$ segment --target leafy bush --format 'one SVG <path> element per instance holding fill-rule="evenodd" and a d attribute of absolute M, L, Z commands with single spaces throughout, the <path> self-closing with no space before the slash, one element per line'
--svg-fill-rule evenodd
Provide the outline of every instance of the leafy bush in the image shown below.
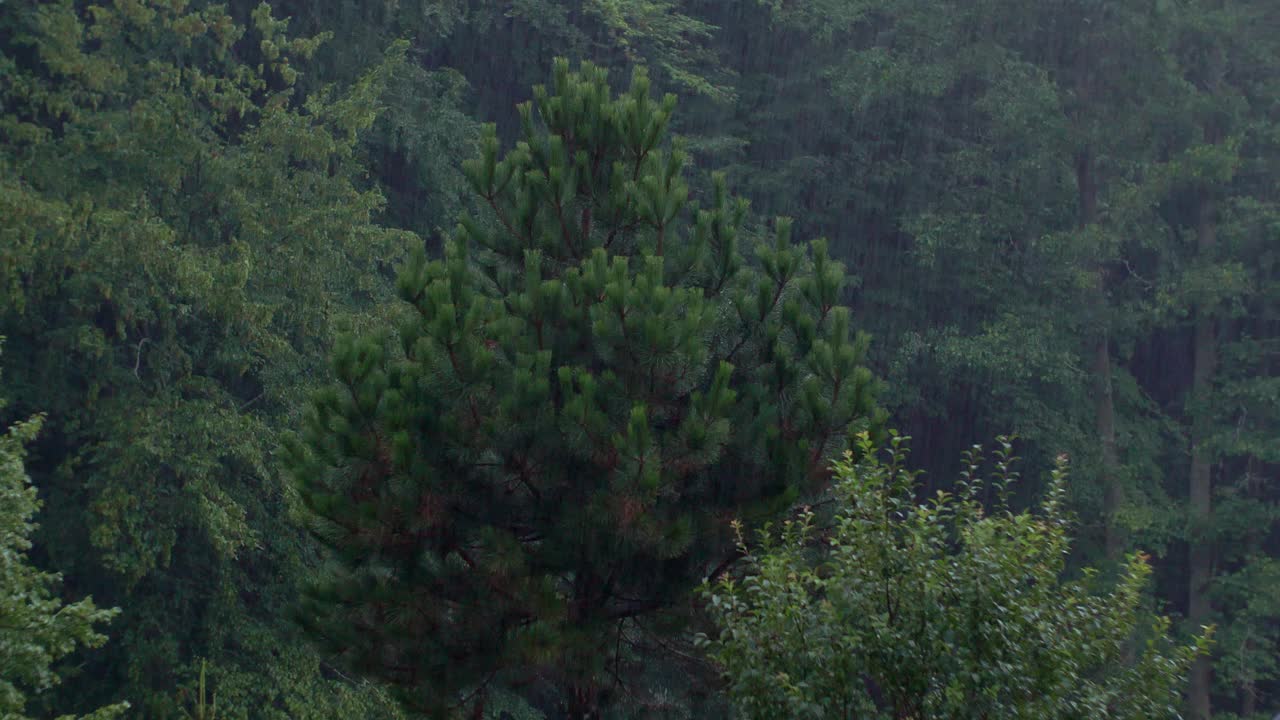
<path fill-rule="evenodd" d="M 970 451 L 956 494 L 940 492 L 926 504 L 916 503 L 917 474 L 906 469 L 906 439 L 894 436 L 884 461 L 864 436 L 857 463 L 850 454 L 836 464 L 835 510 L 828 526 L 819 527 L 812 508 L 784 524 L 778 537 L 765 528 L 759 549 L 747 550 L 749 572 L 738 580 L 728 576 L 704 588 L 720 634 L 703 640 L 725 672 L 733 700 L 746 718 L 1127 718 L 1147 720 L 1177 717 L 1183 678 L 1192 660 L 1208 646 L 1206 636 L 1187 646 L 1173 646 L 1165 635 L 1170 622 L 1140 610 L 1151 569 L 1142 553 L 1128 556 L 1116 584 L 1100 596 L 1089 589 L 1100 581 L 1094 568 L 1073 582 L 1062 579 L 1070 541 L 1063 499 L 1067 470 L 1066 456 L 1060 457 L 1039 513 L 1011 511 L 1007 495 L 1017 476 L 1009 440 L 1002 439 L 991 478 L 981 477 L 979 451 Z M 991 511 L 984 510 L 983 497 L 993 492 L 997 499 Z"/>

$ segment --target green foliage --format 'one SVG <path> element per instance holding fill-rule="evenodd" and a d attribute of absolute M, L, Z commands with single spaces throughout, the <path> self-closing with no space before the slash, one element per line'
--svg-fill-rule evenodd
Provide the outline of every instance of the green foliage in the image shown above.
<path fill-rule="evenodd" d="M 311 590 L 302 621 L 353 669 L 398 684 L 406 703 L 439 715 L 482 697 L 488 682 L 550 682 L 573 717 L 593 712 L 629 673 L 614 648 L 621 621 L 669 607 L 727 551 L 726 512 L 772 513 L 821 481 L 852 430 L 876 421 L 871 374 L 861 366 L 867 339 L 851 334 L 849 310 L 838 305 L 844 269 L 828 257 L 825 242 L 794 246 L 788 221 L 779 219 L 772 241 L 752 243 L 742 228 L 747 206 L 730 198 L 720 177 L 705 208 L 688 202 L 683 150 L 664 142 L 675 99 L 652 100 L 646 73 L 638 70 L 628 91 L 614 98 L 602 70 L 585 63 L 577 73 L 561 60 L 550 88 L 536 87 L 533 102 L 521 106 L 522 140 L 501 158 L 496 130 L 488 128 L 480 157 L 464 168 L 486 217 L 464 216 L 439 261 L 419 254 L 403 268 L 398 286 L 409 311 L 394 340 L 382 332 L 343 340 L 333 354 L 338 385 L 315 396 L 302 437 L 287 446 L 300 497 L 312 513 L 314 532 L 334 550 L 334 564 Z"/>
<path fill-rule="evenodd" d="M 9 720 L 23 720 L 31 697 L 55 688 L 61 680 L 53 665 L 80 647 L 98 648 L 108 640 L 97 628 L 119 614 L 119 608 L 101 609 L 89 598 L 70 603 L 61 602 L 56 591 L 61 576 L 38 570 L 27 557 L 31 546 L 30 536 L 36 527 L 32 519 L 41 504 L 23 466 L 25 446 L 35 438 L 43 420 L 40 415 L 14 424 L 0 438 L 0 715 Z M 83 715 L 84 720 L 105 720 L 121 716 L 129 706 L 129 702 L 120 702 Z"/>
<path fill-rule="evenodd" d="M 1279 686 L 1266 660 L 1253 669 L 1240 658 L 1271 658 L 1269 599 L 1280 591 L 1262 570 L 1276 553 L 1275 374 L 1277 147 L 1277 5 L 1273 2 L 1041 2 L 914 0 L 785 3 L 760 1 L 704 10 L 735 81 L 735 111 L 709 113 L 692 127 L 720 137 L 736 185 L 764 211 L 795 214 L 800 232 L 826 233 L 860 279 L 850 300 L 877 339 L 870 361 L 890 387 L 884 398 L 899 424 L 921 439 L 918 460 L 946 488 L 955 456 L 975 435 L 1016 427 L 1032 468 L 1049 468 L 1057 448 L 1068 449 L 1080 474 L 1068 489 L 1070 503 L 1084 518 L 1073 563 L 1089 563 L 1103 549 L 1118 561 L 1127 539 L 1159 554 L 1154 588 L 1180 614 L 1193 614 L 1191 596 L 1213 595 L 1211 616 L 1187 623 L 1215 622 L 1244 649 L 1215 663 L 1213 708 L 1254 714 L 1274 703 Z M 1190 449 L 1194 443 L 1210 486 L 1207 501 L 1192 505 Z M 1193 391 L 1197 346 L 1217 358 L 1204 385 Z M 1220 579 L 1187 587 L 1195 551 Z M 1199 248 L 1200 214 L 1207 220 L 1209 250 Z M 1213 332 L 1197 340 L 1197 323 L 1206 319 Z"/>
<path fill-rule="evenodd" d="M 1127 547 L 1155 554 L 1153 592 L 1192 635 L 1202 623 L 1218 626 L 1211 675 L 1199 673 L 1191 712 L 1236 717 L 1258 718 L 1280 698 L 1277 472 L 1280 467 L 1280 255 L 1279 4 L 1271 0 L 835 0 L 712 2 L 701 0 L 231 0 L 224 6 L 178 0 L 9 1 L 0 9 L 0 333 L 9 335 L 12 410 L 0 413 L 0 427 L 48 413 L 25 466 L 45 496 L 30 558 L 64 574 L 63 602 L 86 596 L 123 608 L 106 647 L 66 658 L 60 691 L 33 694 L 28 714 L 84 713 L 127 697 L 146 717 L 179 718 L 204 671 L 222 717 L 385 717 L 396 712 L 379 690 L 307 645 L 285 615 L 297 581 L 330 560 L 295 525 L 296 497 L 280 475 L 279 430 L 296 427 L 340 328 L 356 329 L 355 349 L 400 321 L 392 270 L 418 245 L 434 257 L 461 212 L 474 216 L 459 259 L 425 264 L 414 291 L 439 287 L 450 262 L 463 266 L 481 328 L 457 347 L 494 366 L 456 372 L 419 362 L 443 408 L 489 398 L 493 457 L 476 460 L 453 415 L 440 443 L 468 463 L 504 462 L 560 442 L 582 454 L 630 437 L 630 407 L 644 400 L 652 445 L 682 443 L 683 400 L 661 417 L 631 370 L 605 380 L 603 368 L 651 361 L 616 340 L 626 322 L 602 322 L 600 344 L 569 358 L 565 338 L 595 336 L 595 317 L 559 323 L 547 366 L 529 348 L 534 319 L 552 328 L 574 296 L 539 288 L 591 265 L 590 248 L 570 256 L 551 193 L 574 184 L 576 145 L 548 146 L 537 100 L 530 115 L 540 140 L 528 144 L 517 106 L 563 55 L 623 75 L 647 65 L 655 93 L 678 92 L 681 112 L 664 120 L 684 141 L 659 141 L 632 188 L 595 175 L 573 187 L 570 216 L 587 184 L 631 204 L 636 224 L 609 247 L 627 257 L 622 302 L 641 302 L 657 330 L 677 336 L 654 366 L 710 390 L 726 343 L 747 329 L 775 241 L 721 192 L 731 185 L 762 216 L 793 215 L 795 237 L 829 236 L 827 266 L 842 261 L 853 273 L 835 295 L 876 338 L 865 363 L 888 382 L 880 398 L 912 436 L 928 490 L 953 489 L 955 457 L 977 437 L 1016 428 L 1031 476 L 1046 476 L 1061 448 L 1076 468 L 1065 500 L 1081 518 L 1068 567 L 1091 565 L 1117 530 L 1102 577 L 1112 578 Z M 706 555 L 671 571 L 678 578 L 718 554 L 729 513 L 764 519 L 802 495 L 778 480 L 804 461 L 798 428 L 770 435 L 784 413 L 812 401 L 803 389 L 777 396 L 775 416 L 743 419 L 772 393 L 755 366 L 776 328 L 797 374 L 820 374 L 799 358 L 806 298 L 787 289 L 769 321 L 731 358 L 734 401 L 704 416 L 704 453 L 687 470 L 744 501 L 710 504 L 686 537 Z M 594 656 L 590 631 L 574 641 L 593 664 L 606 717 L 718 717 L 715 673 L 690 650 L 683 601 L 652 613 L 611 624 L 613 647 Z M 541 649 L 508 656 L 484 697 L 487 717 L 555 715 L 567 677 Z M 542 417 L 509 408 L 540 397 L 544 366 L 552 404 L 563 401 L 560 366 L 588 367 L 595 398 L 607 399 L 606 436 L 529 431 Z M 701 212 L 727 218 L 741 264 L 722 293 L 707 293 L 710 244 L 695 259 Z M 512 577 L 560 573 L 550 618 L 577 592 L 562 555 L 543 562 L 549 545 L 522 533 L 520 550 L 482 557 L 530 558 Z M 657 253 L 657 215 L 680 204 L 691 197 L 667 225 L 660 275 L 643 258 Z M 655 162 L 676 156 L 726 173 L 680 172 L 671 184 Z M 567 648 L 553 621 L 526 622 L 547 636 L 509 647 Z M 512 242 L 490 200 L 511 220 L 528 219 L 536 244 Z M 405 363 L 402 342 L 388 330 L 379 372 Z M 820 255 L 793 248 L 775 262 L 816 268 Z M 1039 480 L 1014 486 L 1015 508 L 1045 491 Z M 1101 414 L 1109 404 L 1117 453 L 1109 463 Z M 445 331 L 416 320 L 410 336 L 436 341 Z M 484 179 L 490 167 L 514 175 L 502 189 Z M 714 318 L 700 354 L 688 351 L 706 320 Z M 495 521 L 489 506 L 460 536 Z M 565 470 L 559 455 L 532 473 Z M 523 251 L 539 252 L 533 280 Z M 498 121 L 497 145 L 480 121 Z M 680 596 L 678 581 L 655 595 Z"/>
<path fill-rule="evenodd" d="M 193 702 L 192 709 L 185 714 L 189 720 L 216 720 L 217 714 L 216 693 L 209 695 L 206 699 L 206 662 L 202 659 L 200 667 L 198 689 Z"/>
<path fill-rule="evenodd" d="M 918 504 L 916 474 L 906 469 L 906 438 L 894 437 L 883 461 L 866 438 L 860 444 L 861 459 L 855 463 L 850 456 L 836 463 L 835 510 L 821 528 L 812 509 L 784 523 L 778 536 L 765 529 L 755 550 L 739 542 L 751 565 L 743 578 L 727 577 L 704 589 L 719 632 L 706 642 L 728 678 L 730 695 L 746 718 L 1026 717 L 1059 720 L 1070 718 L 1177 718 L 1185 672 L 1197 653 L 1208 651 L 1206 638 L 1184 647 L 1172 646 L 1165 635 L 1170 620 L 1146 615 L 1142 593 L 1152 573 L 1143 554 L 1130 555 L 1116 585 L 1100 596 L 1090 589 L 1098 578 L 1090 569 L 1076 582 L 1062 579 L 1069 545 L 1065 499 L 1066 461 L 1060 458 L 1039 513 L 1013 512 L 1006 503 L 1017 476 L 1009 442 L 1002 440 L 993 472 L 984 478 L 977 450 L 969 453 L 955 494 L 944 492 Z M 984 509 L 984 498 L 995 496 L 992 508 Z"/>
<path fill-rule="evenodd" d="M 226 716 L 303 715 L 277 709 L 302 685 L 320 709 L 339 691 L 319 678 L 318 659 L 294 654 L 301 640 L 280 618 L 308 549 L 300 531 L 280 528 L 288 495 L 271 462 L 278 426 L 288 423 L 320 371 L 336 325 L 375 315 L 392 290 L 385 271 L 414 239 L 373 225 L 383 200 L 362 181 L 358 139 L 377 117 L 383 89 L 404 58 L 403 44 L 347 88 L 329 87 L 302 98 L 294 89 L 300 70 L 323 38 L 291 38 L 264 3 L 243 28 L 218 8 L 165 0 L 127 0 L 91 7 L 69 1 L 4 6 L 0 29 L 0 332 L 10 336 L 9 376 L 17 414 L 48 410 L 48 424 L 29 466 L 48 499 L 37 544 L 51 565 L 67 573 L 69 588 L 124 606 L 116 641 L 92 658 L 55 707 L 69 710 L 127 695 L 148 717 L 175 717 L 175 688 L 195 656 L 210 657 L 211 673 L 246 674 L 246 682 L 223 681 L 219 711 Z M 246 45 L 261 53 L 260 65 L 239 59 Z"/>

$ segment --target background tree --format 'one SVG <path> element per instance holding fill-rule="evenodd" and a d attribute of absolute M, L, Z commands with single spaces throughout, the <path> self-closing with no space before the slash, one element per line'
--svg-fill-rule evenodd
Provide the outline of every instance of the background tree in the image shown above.
<path fill-rule="evenodd" d="M 1160 556 L 1153 591 L 1176 613 L 1223 626 L 1220 668 L 1235 668 L 1209 685 L 1206 657 L 1197 665 L 1197 695 L 1213 690 L 1217 710 L 1257 713 L 1273 698 L 1268 600 L 1277 590 L 1266 567 L 1276 553 L 1274 466 L 1251 438 L 1275 437 L 1273 323 L 1266 320 L 1273 286 L 1275 89 L 1274 6 L 1266 3 L 948 3 L 908 0 L 890 3 L 762 3 L 709 12 L 728 69 L 737 72 L 739 106 L 704 121 L 734 137 L 737 185 L 765 211 L 796 214 L 803 228 L 832 235 L 835 251 L 858 274 L 850 300 L 878 338 L 868 361 L 887 381 L 886 405 L 917 440 L 927 488 L 952 476 L 952 450 L 984 432 L 1017 427 L 1034 469 L 1065 448 L 1083 470 L 1069 488 L 1071 505 L 1084 517 L 1073 565 L 1141 544 Z M 1232 345 L 1232 371 L 1209 362 L 1191 404 L 1195 345 L 1210 359 L 1219 343 Z M 1196 206 L 1211 201 L 1204 233 L 1215 249 L 1196 257 Z M 1190 447 L 1198 444 L 1196 519 L 1188 516 Z M 1194 340 L 1195 307 L 1204 308 L 1207 343 Z M 1203 139 L 1207 120 L 1225 129 L 1213 145 Z M 1195 591 L 1188 587 L 1192 554 L 1201 568 Z M 1243 620 L 1237 636 L 1227 628 L 1236 612 Z M 851 183 L 831 181 L 832 173 L 858 177 Z M 1231 512 L 1205 511 L 1226 502 Z"/>
<path fill-rule="evenodd" d="M 769 512 L 814 487 L 852 429 L 874 420 L 871 375 L 860 365 L 867 341 L 851 334 L 848 309 L 837 306 L 843 271 L 827 257 L 825 242 L 793 247 L 787 221 L 779 220 L 773 239 L 755 244 L 741 229 L 747 205 L 728 196 L 722 178 L 706 208 L 686 205 L 682 150 L 664 142 L 675 99 L 651 100 L 647 75 L 638 71 L 628 92 L 613 98 L 603 70 L 587 64 L 577 73 L 561 60 L 551 89 L 534 88 L 535 102 L 520 107 L 524 139 L 500 159 L 497 132 L 490 128 L 480 157 L 465 168 L 475 193 L 490 212 L 482 220 L 464 216 L 441 261 L 418 256 L 401 272 L 400 293 L 413 311 L 399 328 L 397 348 L 379 333 L 341 343 L 333 361 L 340 385 L 317 396 L 302 440 L 290 445 L 300 497 L 314 513 L 314 532 L 332 546 L 338 564 L 311 593 L 303 620 L 353 667 L 401 686 L 406 703 L 440 714 L 460 706 L 479 708 L 491 678 L 512 684 L 544 678 L 559 690 L 568 717 L 592 717 L 629 672 L 617 650 L 623 621 L 668 607 L 724 559 L 727 511 Z"/>
<path fill-rule="evenodd" d="M 1280 510 L 1264 479 L 1277 468 L 1273 442 L 1259 442 L 1258 430 L 1274 435 L 1277 408 L 1268 389 L 1276 379 L 1274 306 L 1278 163 L 1275 127 L 1275 75 L 1280 48 L 1271 29 L 1280 26 L 1280 11 L 1265 2 L 1199 2 L 1182 5 L 1174 43 L 1182 85 L 1176 113 L 1165 128 L 1161 207 L 1165 240 L 1159 251 L 1145 256 L 1143 272 L 1154 279 L 1150 303 L 1158 344 L 1189 347 L 1174 370 L 1150 381 L 1178 388 L 1164 407 L 1179 426 L 1175 455 L 1185 462 L 1185 509 L 1168 522 L 1186 545 L 1186 604 L 1189 623 L 1221 623 L 1224 633 L 1217 661 L 1202 657 L 1193 669 L 1190 699 L 1192 717 L 1209 718 L 1214 706 L 1236 706 L 1245 718 L 1259 711 L 1260 689 L 1276 681 L 1275 595 L 1280 588 L 1272 567 Z"/>
<path fill-rule="evenodd" d="M 956 495 L 941 491 L 926 503 L 916 503 L 916 474 L 906 469 L 905 439 L 894 437 L 883 462 L 868 439 L 861 443 L 862 460 L 836 463 L 835 506 L 828 525 L 819 529 L 812 509 L 783 524 L 779 539 L 764 529 L 759 549 L 749 551 L 750 570 L 741 578 L 727 576 L 706 589 L 719 632 L 707 641 L 729 680 L 729 693 L 747 718 L 982 718 L 991 717 L 1176 719 L 1186 670 L 1208 643 L 1173 647 L 1165 635 L 1170 620 L 1150 616 L 1143 610 L 1143 587 L 1152 572 L 1143 555 L 1130 555 L 1117 586 L 1100 596 L 1091 591 L 1092 570 L 1081 581 L 1063 581 L 1069 542 L 1065 506 L 1065 457 L 1056 469 L 1040 514 L 1014 513 L 1006 503 L 1017 476 L 1009 442 L 1002 441 L 991 476 L 984 478 L 976 450 L 968 455 Z"/>
<path fill-rule="evenodd" d="M 416 231 L 438 252 L 441 239 L 468 198 L 468 188 L 459 171 L 461 161 L 474 155 L 480 120 L 497 123 L 504 143 L 518 138 L 517 103 L 529 98 L 529 88 L 548 77 L 554 56 L 589 61 L 624 73 L 637 64 L 648 66 L 659 88 L 683 94 L 711 107 L 722 107 L 732 96 L 731 78 L 721 65 L 711 39 L 716 28 L 674 0 L 503 0 L 499 2 L 439 2 L 435 0 L 407 0 L 391 3 L 355 3 L 344 0 L 278 0 L 271 4 L 277 15 L 293 18 L 295 30 L 306 34 L 331 33 L 334 40 L 319 48 L 301 87 L 310 91 L 332 82 L 352 82 L 363 69 L 377 62 L 388 42 L 408 38 L 410 60 L 389 81 L 385 111 L 362 140 L 364 153 L 389 202 L 384 215 L 393 226 Z M 246 23 L 257 0 L 235 0 L 229 4 L 232 15 Z"/>
<path fill-rule="evenodd" d="M 381 197 L 362 183 L 356 139 L 373 122 L 384 83 L 399 61 L 400 49 L 349 87 L 298 97 L 293 84 L 319 39 L 290 39 L 265 4 L 254 13 L 251 30 L 236 24 L 222 11 L 157 0 L 94 6 L 71 2 L 7 4 L 0 17 L 0 331 L 11 338 L 6 362 L 15 418 L 46 410 L 49 416 L 27 466 L 46 497 L 33 560 L 65 572 L 67 592 L 123 607 L 113 644 L 85 659 L 85 671 L 64 686 L 54 710 L 79 712 L 127 697 L 148 717 L 174 717 L 178 684 L 194 677 L 196 657 L 208 657 L 222 712 L 297 717 L 358 713 L 377 706 L 377 693 L 321 677 L 320 661 L 281 618 L 312 549 L 299 529 L 279 525 L 288 512 L 287 494 L 271 458 L 278 428 L 288 424 L 322 367 L 335 325 L 375 314 L 392 287 L 385 270 L 413 244 L 412 237 L 373 225 Z M 261 66 L 240 60 L 245 44 L 262 54 Z"/>

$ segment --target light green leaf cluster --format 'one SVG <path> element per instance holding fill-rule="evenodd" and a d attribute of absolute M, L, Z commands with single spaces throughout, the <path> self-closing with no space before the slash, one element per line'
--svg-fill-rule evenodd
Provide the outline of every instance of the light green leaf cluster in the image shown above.
<path fill-rule="evenodd" d="M 1170 621 L 1144 614 L 1143 590 L 1152 572 L 1144 555 L 1130 555 L 1115 587 L 1096 595 L 1093 570 L 1077 581 L 1063 578 L 1069 543 L 1064 503 L 1066 464 L 1061 458 L 1038 514 L 1011 511 L 1006 502 L 1017 476 L 1009 442 L 1002 440 L 991 474 L 984 476 L 976 449 L 968 455 L 954 495 L 942 491 L 922 504 L 916 500 L 916 474 L 907 469 L 905 438 L 894 437 L 882 461 L 869 441 L 863 440 L 857 462 L 850 456 L 836 463 L 835 510 L 820 517 L 813 509 L 782 525 L 780 532 L 762 531 L 757 547 L 740 546 L 750 565 L 742 577 L 727 576 L 704 590 L 719 632 L 703 641 L 725 673 L 733 701 L 747 718 L 1032 718 L 1048 720 L 1111 718 L 1142 720 L 1178 717 L 1183 677 L 1194 657 L 1208 648 L 1204 638 L 1189 646 L 1172 646 L 1165 636 Z"/>
<path fill-rule="evenodd" d="M 32 520 L 40 505 L 36 488 L 32 486 L 23 466 L 24 446 L 35 438 L 43 421 L 41 415 L 10 426 L 0 438 L 0 715 L 8 720 L 25 719 L 29 699 L 56 687 L 61 681 L 53 665 L 80 647 L 96 648 L 108 641 L 98 628 L 120 613 L 118 608 L 99 609 L 90 598 L 66 604 L 58 596 L 59 575 L 44 572 L 35 567 L 28 556 L 31 545 L 30 536 L 36 527 Z M 81 720 L 108 720 L 122 715 L 130 703 L 120 702 L 85 715 Z"/>

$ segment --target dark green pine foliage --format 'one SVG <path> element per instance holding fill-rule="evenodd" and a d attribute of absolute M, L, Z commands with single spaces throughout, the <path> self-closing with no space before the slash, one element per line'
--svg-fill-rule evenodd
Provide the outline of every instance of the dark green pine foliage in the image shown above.
<path fill-rule="evenodd" d="M 820 241 L 796 247 L 783 218 L 770 239 L 752 243 L 743 225 L 747 202 L 730 197 L 720 176 L 705 207 L 689 202 L 681 145 L 666 138 L 675 99 L 651 100 L 647 75 L 637 70 L 627 93 L 614 97 L 603 70 L 586 63 L 576 73 L 561 59 L 551 89 L 535 88 L 534 101 L 520 106 L 523 140 L 501 157 L 495 128 L 489 126 L 481 157 L 464 168 L 487 217 L 463 217 L 441 260 L 419 256 L 404 268 L 398 285 L 408 316 L 394 340 L 388 332 L 344 340 L 334 351 L 337 384 L 316 396 L 301 437 L 289 443 L 290 466 L 317 533 L 334 551 L 332 567 L 312 585 L 300 613 L 304 623 L 354 670 L 394 683 L 408 705 L 438 715 L 480 711 L 489 683 L 551 685 L 569 717 L 592 717 L 629 675 L 617 649 L 619 622 L 669 607 L 730 556 L 730 517 L 765 517 L 821 484 L 854 429 L 878 424 L 872 376 L 862 365 L 868 339 L 851 333 L 849 309 L 837 305 L 846 275 Z"/>

